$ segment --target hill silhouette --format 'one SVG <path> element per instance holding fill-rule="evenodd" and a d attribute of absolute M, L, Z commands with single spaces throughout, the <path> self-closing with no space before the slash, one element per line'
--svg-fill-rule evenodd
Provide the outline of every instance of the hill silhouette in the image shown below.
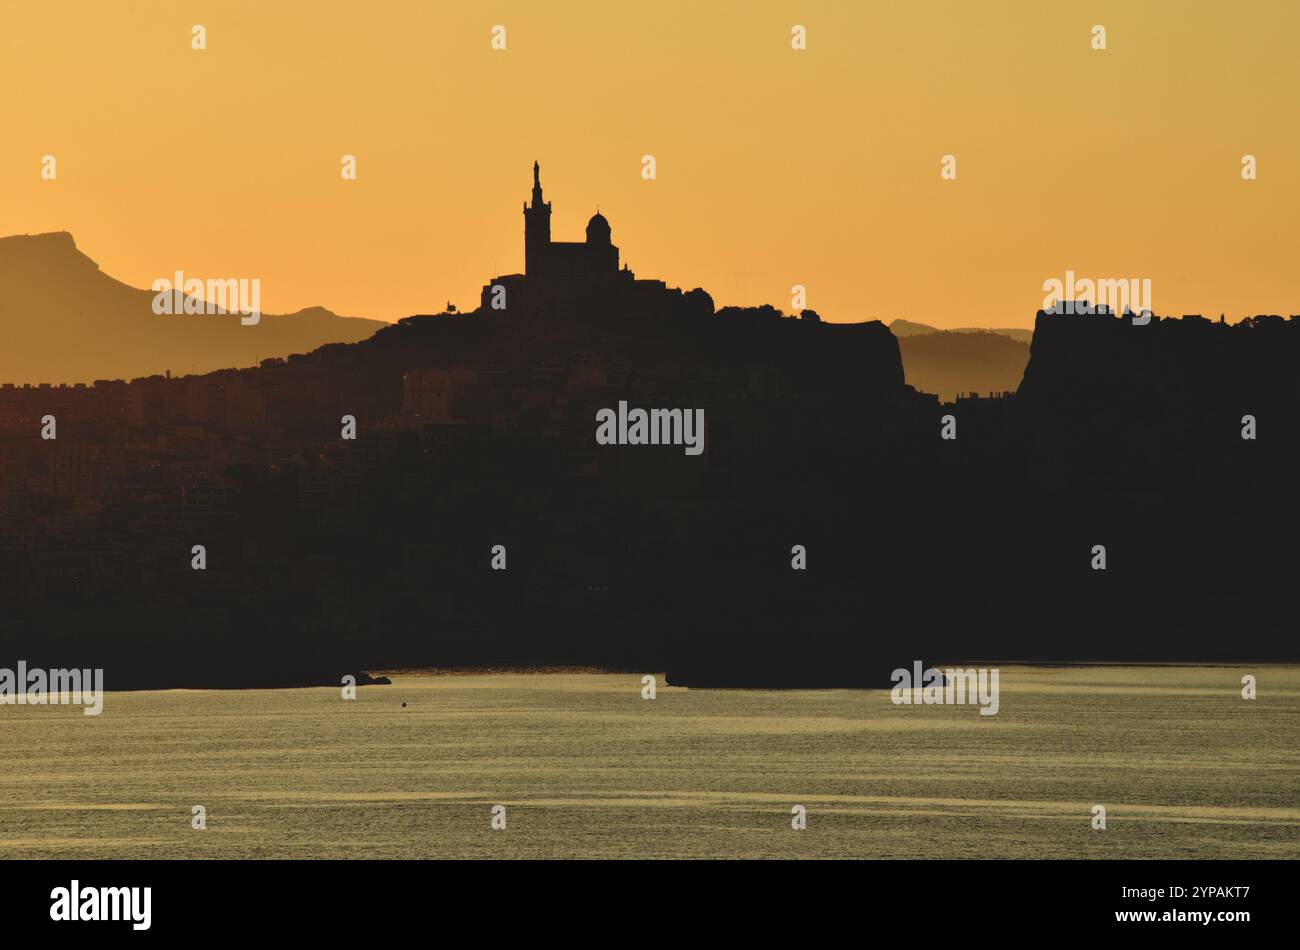
<path fill-rule="evenodd" d="M 1261 315 L 1238 323 L 1039 312 L 1024 377 L 1014 394 L 945 403 L 906 384 L 900 339 L 881 323 L 833 324 L 806 310 L 796 320 L 770 307 L 715 309 L 709 294 L 637 277 L 621 259 L 608 218 L 593 214 L 583 242 L 553 242 L 537 164 L 525 213 L 526 272 L 490 279 L 474 312 L 408 317 L 355 343 L 337 343 L 244 369 L 71 387 L 0 387 L 0 652 L 43 668 L 103 666 L 108 686 L 299 684 L 362 669 L 533 664 L 668 670 L 669 682 L 705 686 L 878 686 L 915 661 L 1296 662 L 1295 473 L 1300 456 L 1300 319 Z M 58 417 L 57 439 L 45 437 L 48 416 Z M 600 419 L 618 416 L 617 439 Z"/>
<path fill-rule="evenodd" d="M 575 310 L 549 323 L 506 311 L 407 318 L 367 339 L 252 368 L 193 377 L 84 389 L 87 412 L 66 411 L 57 446 L 39 441 L 37 410 L 0 417 L 7 474 L 0 484 L 0 589 L 8 608 L 1 644 L 33 665 L 103 665 L 113 685 L 301 683 L 305 671 L 512 663 L 553 663 L 668 670 L 671 682 L 716 686 L 878 686 L 911 661 L 1295 661 L 1298 652 L 1288 626 L 1298 604 L 1289 534 L 1297 393 L 1287 368 L 1300 353 L 1300 321 L 1262 318 L 1231 326 L 1157 318 L 1145 328 L 1108 316 L 1039 315 L 1033 356 L 1017 395 L 944 406 L 904 385 L 897 339 L 881 324 L 838 325 L 783 318 L 768 310 L 739 321 L 686 307 L 649 314 Z M 593 437 L 596 412 L 619 402 L 704 409 L 707 449 L 696 458 L 673 446 L 599 445 Z M 81 485 L 65 458 L 94 450 L 93 474 Z M 1260 419 L 1260 439 L 1241 439 L 1243 406 Z M 958 439 L 939 438 L 941 414 L 956 415 Z M 206 545 L 207 570 L 191 571 L 192 544 Z M 340 440 L 341 416 L 358 420 L 357 440 Z M 1095 544 L 1107 546 L 1107 570 L 1089 566 Z M 793 546 L 806 548 L 808 570 L 791 570 Z M 489 567 L 496 544 L 506 549 L 507 570 Z"/>
<path fill-rule="evenodd" d="M 939 331 L 899 336 L 899 345 L 907 382 L 919 390 L 935 394 L 945 401 L 951 401 L 960 393 L 985 393 L 1013 391 L 1018 387 L 1030 354 L 1030 346 L 997 332 Z"/>
<path fill-rule="evenodd" d="M 162 373 L 200 373 L 222 368 L 256 365 L 261 359 L 308 351 L 328 342 L 352 342 L 370 336 L 383 322 L 338 316 L 318 306 L 288 315 L 264 315 L 257 325 L 244 326 L 234 315 L 157 315 L 153 311 L 154 292 L 127 286 L 103 273 L 95 262 L 78 250 L 71 234 L 59 232 L 0 238 L 0 361 L 0 380 L 11 383 L 87 383 L 97 379 L 126 378 Z"/>
<path fill-rule="evenodd" d="M 988 333 L 997 334 L 1028 345 L 1032 339 L 1033 333 L 1032 329 L 1014 328 L 984 328 L 978 327 L 956 328 L 944 330 L 927 324 L 910 321 L 899 318 L 890 322 L 889 327 L 894 334 L 901 339 L 913 336 L 942 333 L 984 334 Z"/>

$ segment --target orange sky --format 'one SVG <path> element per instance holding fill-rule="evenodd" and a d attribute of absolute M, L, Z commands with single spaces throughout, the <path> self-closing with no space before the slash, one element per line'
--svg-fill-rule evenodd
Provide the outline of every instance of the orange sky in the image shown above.
<path fill-rule="evenodd" d="M 1294 228 L 1300 219 L 1299 4 L 1290 0 L 1073 2 L 660 0 L 637 2 L 333 2 L 141 0 L 131 3 L 6 1 L 0 22 L 0 234 L 68 230 L 107 273 L 140 288 L 177 269 L 198 277 L 259 277 L 267 313 L 319 304 L 343 314 L 387 319 L 474 303 L 486 278 L 523 269 L 522 205 L 538 158 L 558 240 L 577 240 L 597 201 L 637 275 L 709 290 L 718 304 L 790 304 L 790 285 L 806 284 L 809 305 L 834 322 L 902 317 L 943 326 L 1030 326 L 1049 277 L 1150 278 L 1156 312 L 1297 313 Z M 358 181 L 341 180 L 340 157 L 357 155 Z M 1259 180 L 1241 180 L 1241 156 L 1257 155 Z M 808 50 L 790 49 L 791 25 L 807 26 Z M 940 157 L 957 156 L 957 181 L 940 180 Z M 1106 25 L 1108 50 L 1090 49 L 1092 25 Z M 190 49 L 191 25 L 207 27 L 207 50 Z M 658 180 L 641 180 L 644 153 L 656 155 Z M 492 25 L 506 26 L 507 50 L 490 49 Z M 40 179 L 42 155 L 56 156 L 57 180 Z"/>

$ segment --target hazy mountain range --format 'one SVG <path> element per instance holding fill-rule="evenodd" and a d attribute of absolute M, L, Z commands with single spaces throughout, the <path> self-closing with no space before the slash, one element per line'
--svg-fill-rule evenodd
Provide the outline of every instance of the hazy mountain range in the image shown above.
<path fill-rule="evenodd" d="M 1025 328 L 988 328 L 974 327 L 945 330 L 929 325 L 896 318 L 889 325 L 892 332 L 898 338 L 939 333 L 967 333 L 972 334 L 991 333 L 1001 335 L 1028 345 L 1032 340 L 1033 330 Z"/>
<path fill-rule="evenodd" d="M 942 400 L 951 401 L 958 393 L 973 392 L 982 394 L 1017 390 L 1030 356 L 1031 330 L 966 328 L 944 331 L 926 325 L 895 319 L 889 326 L 898 342 L 908 384 L 922 391 L 937 394 Z"/>
<path fill-rule="evenodd" d="M 338 316 L 322 308 L 311 308 L 287 315 L 264 315 L 257 325 L 244 326 L 235 315 L 155 315 L 152 306 L 155 294 L 150 290 L 131 287 L 103 273 L 95 262 L 79 251 L 69 232 L 0 237 L 0 383 L 88 383 L 97 379 L 130 378 L 164 373 L 187 374 L 254 365 L 264 358 L 307 352 L 325 343 L 361 341 L 386 324 L 379 321 Z"/>

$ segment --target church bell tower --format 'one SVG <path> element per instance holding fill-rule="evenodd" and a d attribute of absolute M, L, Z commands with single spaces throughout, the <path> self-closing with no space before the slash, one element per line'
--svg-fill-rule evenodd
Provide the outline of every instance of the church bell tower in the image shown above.
<path fill-rule="evenodd" d="M 535 160 L 533 170 L 534 179 L 530 204 L 524 205 L 525 228 L 525 275 L 532 277 L 541 276 L 545 270 L 550 243 L 550 228 L 551 206 L 549 202 L 544 202 L 542 188 L 540 184 L 540 165 Z"/>

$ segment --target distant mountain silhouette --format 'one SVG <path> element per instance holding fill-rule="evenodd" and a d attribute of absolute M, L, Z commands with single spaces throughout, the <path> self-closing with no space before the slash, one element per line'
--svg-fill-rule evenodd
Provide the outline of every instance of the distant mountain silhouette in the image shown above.
<path fill-rule="evenodd" d="M 935 394 L 945 401 L 951 401 L 960 393 L 997 393 L 1014 391 L 1019 385 L 1030 355 L 1030 346 L 998 331 L 943 331 L 899 336 L 896 322 L 891 328 L 899 338 L 899 345 L 907 383 L 922 391 Z"/>
<path fill-rule="evenodd" d="M 1027 344 L 1032 341 L 1033 330 L 1022 328 L 985 328 L 973 327 L 944 330 L 930 325 L 910 321 L 899 318 L 889 323 L 889 327 L 896 337 L 901 338 L 942 332 L 957 333 L 994 333 Z"/>
<path fill-rule="evenodd" d="M 87 383 L 96 379 L 129 378 L 167 372 L 190 373 L 256 365 L 262 359 L 309 351 L 325 343 L 361 341 L 386 324 L 380 321 L 341 317 L 318 307 L 283 316 L 265 315 L 256 326 L 243 326 L 235 315 L 156 315 L 153 310 L 154 291 L 130 287 L 103 273 L 95 262 L 78 250 L 69 232 L 0 237 L 0 381 L 7 383 Z M 198 278 L 235 276 L 192 274 Z"/>

